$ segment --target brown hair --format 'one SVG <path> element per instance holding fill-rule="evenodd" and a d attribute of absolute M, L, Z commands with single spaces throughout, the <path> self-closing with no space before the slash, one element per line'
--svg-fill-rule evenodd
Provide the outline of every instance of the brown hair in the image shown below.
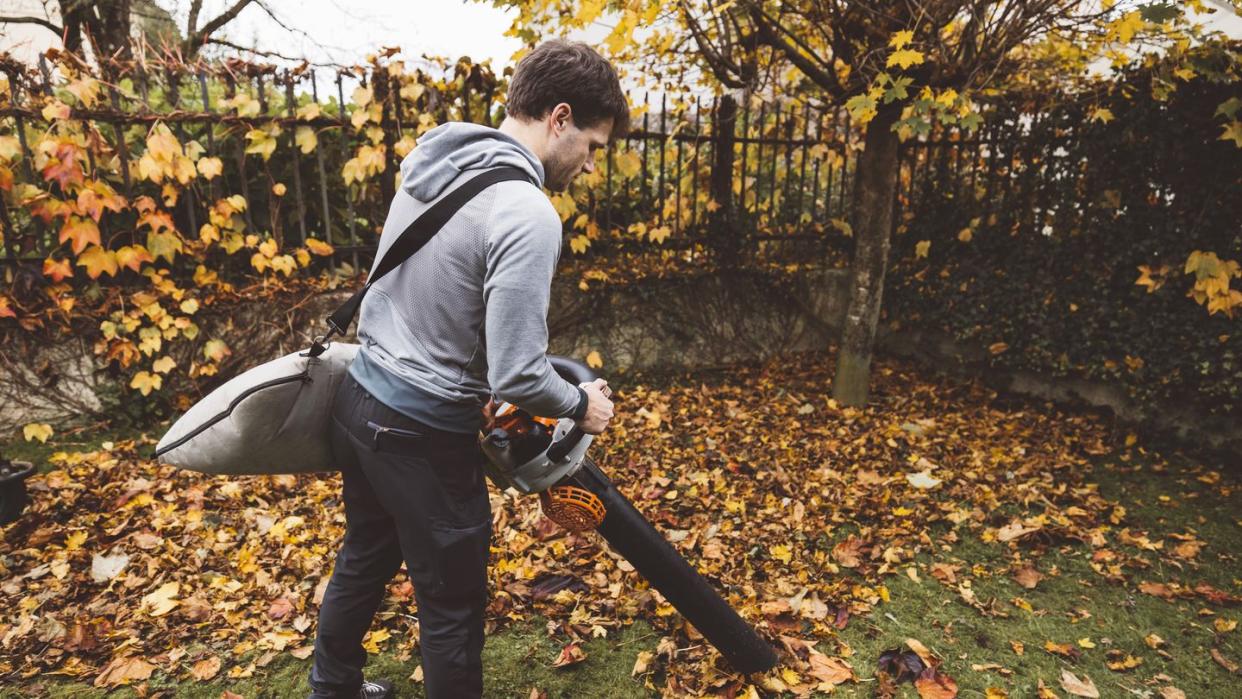
<path fill-rule="evenodd" d="M 509 84 L 505 113 L 526 120 L 543 118 L 561 101 L 570 105 L 575 125 L 579 128 L 589 128 L 610 117 L 614 122 L 610 137 L 618 138 L 629 132 L 629 107 L 615 71 L 610 63 L 585 43 L 554 39 L 542 43 L 519 61 Z"/>

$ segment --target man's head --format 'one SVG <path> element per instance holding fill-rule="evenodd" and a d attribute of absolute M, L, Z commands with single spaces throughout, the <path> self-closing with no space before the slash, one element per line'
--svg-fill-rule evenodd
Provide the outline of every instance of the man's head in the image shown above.
<path fill-rule="evenodd" d="M 506 119 L 500 128 L 528 146 L 540 158 L 545 170 L 545 187 L 552 191 L 563 191 L 577 174 L 592 172 L 595 150 L 606 146 L 610 139 L 626 134 L 629 128 L 629 108 L 615 71 L 608 61 L 584 43 L 552 40 L 538 46 L 519 62 L 510 81 L 506 103 Z"/>

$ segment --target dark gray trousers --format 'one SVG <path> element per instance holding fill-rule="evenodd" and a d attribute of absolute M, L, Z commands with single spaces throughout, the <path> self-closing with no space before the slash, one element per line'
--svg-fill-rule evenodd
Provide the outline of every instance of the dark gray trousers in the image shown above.
<path fill-rule="evenodd" d="M 331 439 L 336 460 L 343 473 L 343 497 L 347 528 L 320 610 L 310 683 L 315 698 L 357 696 L 367 655 L 361 644 L 390 581 L 404 560 L 415 590 L 424 681 L 428 698 L 482 696 L 483 613 L 487 598 L 486 574 L 492 523 L 481 450 L 475 435 L 447 432 L 433 428 L 386 407 L 347 374 L 335 398 Z"/>

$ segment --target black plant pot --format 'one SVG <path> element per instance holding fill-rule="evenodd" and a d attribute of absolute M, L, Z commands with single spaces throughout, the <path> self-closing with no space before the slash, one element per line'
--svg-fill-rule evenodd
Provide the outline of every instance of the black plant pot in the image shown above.
<path fill-rule="evenodd" d="M 28 500 L 25 481 L 34 471 L 34 465 L 28 462 L 0 460 L 0 525 L 6 525 L 16 520 L 26 507 Z"/>

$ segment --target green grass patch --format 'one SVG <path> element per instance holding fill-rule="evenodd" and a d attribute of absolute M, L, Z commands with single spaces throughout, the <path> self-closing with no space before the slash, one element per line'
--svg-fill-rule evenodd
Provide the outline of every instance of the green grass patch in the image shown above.
<path fill-rule="evenodd" d="M 566 641 L 563 637 L 549 637 L 543 619 L 535 619 L 488 636 L 484 646 L 485 696 L 528 699 L 533 687 L 547 693 L 548 699 L 578 697 L 609 699 L 639 699 L 656 695 L 630 674 L 640 651 L 654 651 L 659 636 L 642 622 L 611 633 L 608 637 L 590 639 L 582 645 L 588 658 L 581 663 L 561 668 L 552 666 Z M 307 678 L 311 663 L 283 654 L 246 679 L 216 678 L 207 682 L 179 682 L 157 672 L 147 683 L 148 690 L 169 690 L 186 699 L 219 699 L 225 690 L 250 699 L 270 699 L 307 696 L 310 691 Z M 22 688 L 0 688 L 0 699 L 24 699 L 35 696 L 57 699 L 129 698 L 141 696 L 131 687 L 108 691 L 82 683 L 39 677 Z M 387 679 L 393 682 L 400 698 L 425 697 L 424 686 L 409 679 L 420 663 L 416 650 L 409 658 L 392 651 L 371 656 L 365 670 L 366 677 Z"/>

